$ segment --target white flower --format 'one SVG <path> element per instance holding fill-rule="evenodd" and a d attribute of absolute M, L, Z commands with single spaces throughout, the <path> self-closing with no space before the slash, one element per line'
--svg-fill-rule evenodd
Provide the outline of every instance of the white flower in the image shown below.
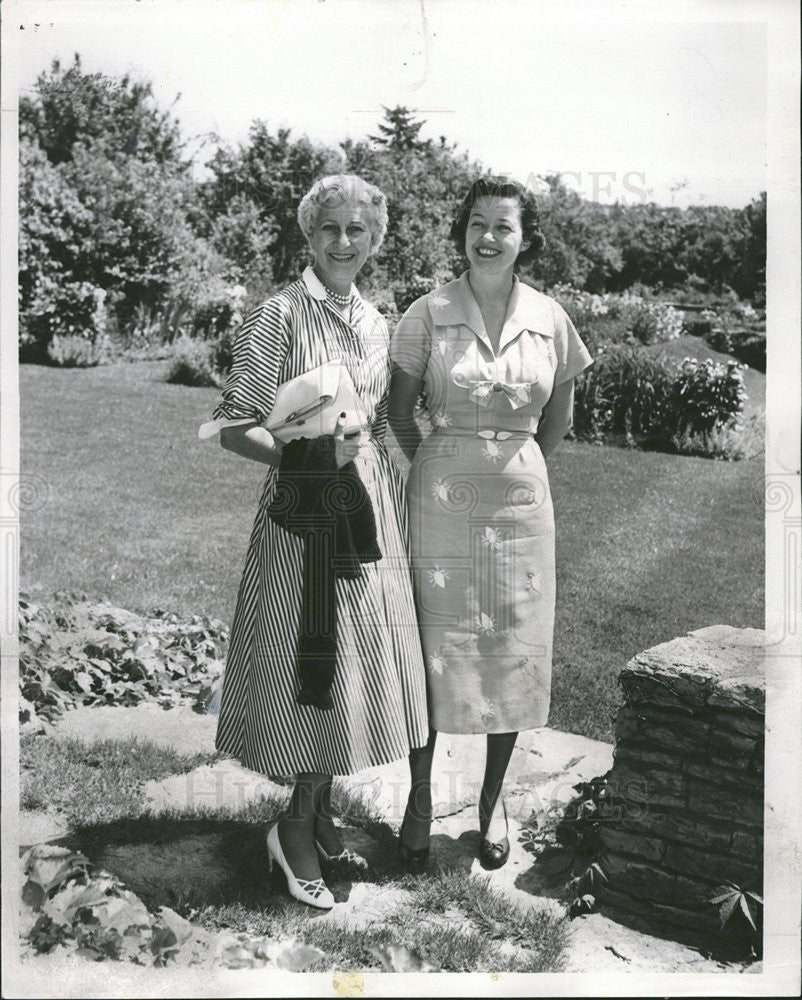
<path fill-rule="evenodd" d="M 447 581 L 451 578 L 448 570 L 441 569 L 439 566 L 435 565 L 433 569 L 428 570 L 429 579 L 431 584 L 444 589 Z"/>
<path fill-rule="evenodd" d="M 438 349 L 441 355 L 441 356 L 445 356 L 446 351 L 448 347 L 448 339 L 444 336 L 438 337 Z"/>
<path fill-rule="evenodd" d="M 452 421 L 449 415 L 445 413 L 437 413 L 432 416 L 432 422 L 435 427 L 447 427 L 451 425 Z"/>
<path fill-rule="evenodd" d="M 450 300 L 446 297 L 441 295 L 431 296 L 430 301 L 434 306 L 442 306 L 450 304 Z"/>
<path fill-rule="evenodd" d="M 542 572 L 529 572 L 527 575 L 527 580 L 525 586 L 528 591 L 531 598 L 541 593 L 542 583 Z"/>

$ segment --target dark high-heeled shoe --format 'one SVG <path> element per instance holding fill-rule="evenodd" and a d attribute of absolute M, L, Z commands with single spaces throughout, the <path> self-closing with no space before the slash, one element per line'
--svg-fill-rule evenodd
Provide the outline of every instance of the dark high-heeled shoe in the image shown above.
<path fill-rule="evenodd" d="M 509 858 L 510 850 L 510 843 L 507 833 L 500 842 L 492 842 L 480 834 L 479 855 L 480 864 L 486 870 L 495 870 L 503 867 Z M 508 832 L 508 822 L 505 803 L 502 799 L 502 806 L 504 813 L 506 827 Z"/>
<path fill-rule="evenodd" d="M 428 844 L 424 847 L 416 849 L 410 848 L 403 843 L 403 837 L 404 829 L 407 817 L 405 813 L 398 839 L 398 857 L 402 867 L 410 874 L 419 874 L 425 870 L 428 865 L 430 858 L 430 845 Z"/>

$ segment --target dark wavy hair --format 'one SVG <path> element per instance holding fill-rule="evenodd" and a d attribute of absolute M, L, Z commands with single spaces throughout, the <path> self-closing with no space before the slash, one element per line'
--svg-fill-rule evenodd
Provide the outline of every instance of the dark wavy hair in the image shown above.
<path fill-rule="evenodd" d="M 542 252 L 546 242 L 540 227 L 540 218 L 535 198 L 531 190 L 515 180 L 502 177 L 483 177 L 476 180 L 471 186 L 460 205 L 451 227 L 450 235 L 459 253 L 464 256 L 465 252 L 465 243 L 468 221 L 475 202 L 482 197 L 493 197 L 514 198 L 520 206 L 523 241 L 530 245 L 517 256 L 516 265 L 535 259 Z"/>

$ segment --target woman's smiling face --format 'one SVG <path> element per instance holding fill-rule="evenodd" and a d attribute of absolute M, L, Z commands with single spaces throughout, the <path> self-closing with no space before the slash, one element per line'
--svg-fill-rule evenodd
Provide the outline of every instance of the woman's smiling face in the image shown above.
<path fill-rule="evenodd" d="M 331 208 L 323 206 L 319 209 L 309 242 L 314 255 L 315 269 L 318 276 L 332 291 L 344 293 L 348 291 L 353 280 L 364 265 L 371 250 L 374 220 L 369 206 L 346 201 L 340 205 Z"/>
<path fill-rule="evenodd" d="M 477 199 L 472 208 L 467 223 L 465 252 L 471 267 L 488 274 L 499 274 L 512 269 L 518 256 L 528 246 L 523 241 L 520 205 L 516 198 L 509 197 L 485 196 Z"/>

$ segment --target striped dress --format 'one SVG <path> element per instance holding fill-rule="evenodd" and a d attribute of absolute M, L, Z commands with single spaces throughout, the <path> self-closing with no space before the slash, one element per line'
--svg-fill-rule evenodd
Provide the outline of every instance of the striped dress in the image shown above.
<path fill-rule="evenodd" d="M 216 748 L 266 776 L 304 773 L 347 774 L 400 758 L 427 741 L 428 731 L 424 666 L 415 614 L 407 545 L 407 515 L 402 481 L 384 446 L 390 368 L 387 326 L 381 314 L 354 293 L 349 323 L 326 299 L 325 290 L 310 267 L 300 279 L 257 308 L 246 320 L 235 344 L 233 365 L 214 416 L 220 420 L 265 419 L 270 413 L 278 385 L 326 361 L 339 358 L 347 368 L 369 415 L 373 436 L 354 461 L 374 508 L 381 561 L 363 565 L 360 579 L 336 579 L 338 635 L 332 712 L 296 704 L 299 680 L 295 656 L 301 606 L 303 542 L 274 523 L 266 513 L 276 488 L 277 470 L 270 466 L 264 483 L 238 595 L 223 686 Z"/>

